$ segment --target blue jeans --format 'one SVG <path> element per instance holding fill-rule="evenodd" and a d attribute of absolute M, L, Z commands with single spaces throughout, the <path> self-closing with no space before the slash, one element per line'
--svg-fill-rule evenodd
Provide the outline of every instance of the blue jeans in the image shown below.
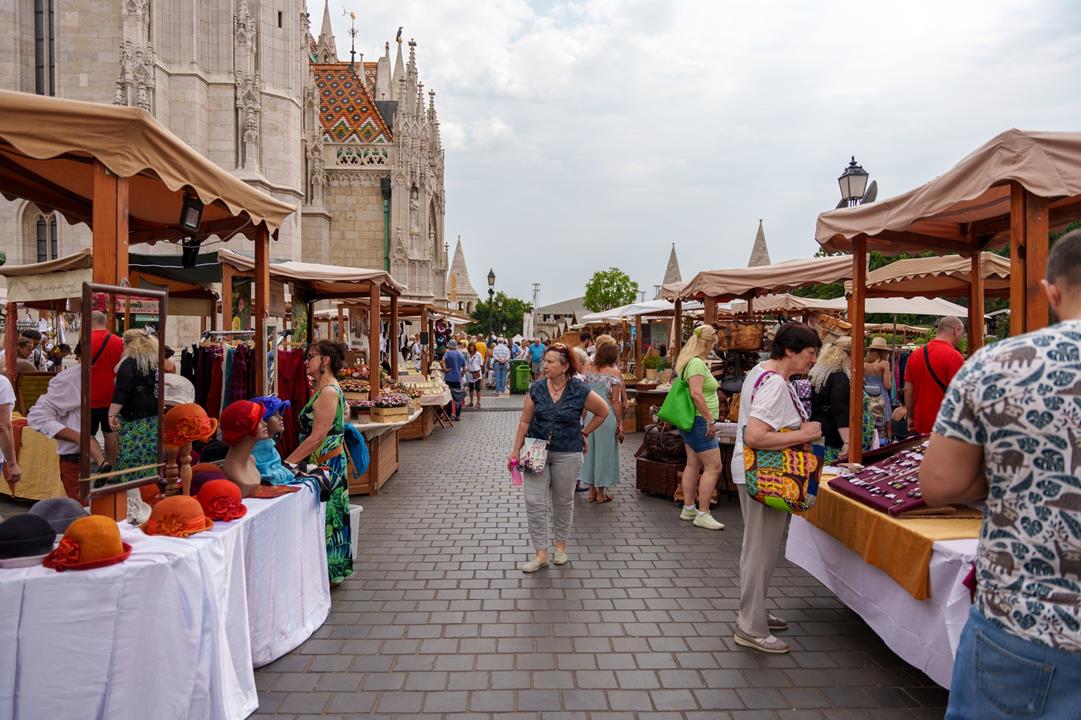
<path fill-rule="evenodd" d="M 992 720 L 998 718 L 1077 718 L 1081 707 L 1081 653 L 1056 649 L 1021 638 L 993 624 L 973 607 L 964 629 L 956 653 L 946 720 Z"/>
<path fill-rule="evenodd" d="M 493 362 L 493 367 L 495 379 L 496 390 L 498 394 L 503 394 L 506 388 L 506 384 L 509 370 L 509 363 Z"/>

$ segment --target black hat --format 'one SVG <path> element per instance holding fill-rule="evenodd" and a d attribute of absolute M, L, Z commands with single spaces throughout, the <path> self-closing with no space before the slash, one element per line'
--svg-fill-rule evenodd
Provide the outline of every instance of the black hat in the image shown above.
<path fill-rule="evenodd" d="M 54 497 L 40 500 L 30 508 L 29 514 L 38 516 L 46 520 L 57 534 L 63 534 L 74 520 L 88 515 L 85 508 L 77 501 L 69 497 Z"/>
<path fill-rule="evenodd" d="M 53 549 L 56 533 L 46 520 L 36 515 L 22 514 L 11 517 L 0 524 L 0 568 L 26 567 L 38 564 Z"/>

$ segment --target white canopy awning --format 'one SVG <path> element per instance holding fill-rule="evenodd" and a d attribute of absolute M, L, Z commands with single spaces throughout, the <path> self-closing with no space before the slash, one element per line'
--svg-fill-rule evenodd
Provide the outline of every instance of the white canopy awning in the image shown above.
<path fill-rule="evenodd" d="M 583 315 L 580 320 L 583 325 L 593 323 L 612 322 L 639 316 L 656 315 L 674 315 L 674 302 L 662 299 L 633 303 L 598 313 Z M 683 303 L 682 311 L 699 310 L 703 307 L 701 302 L 691 301 Z M 727 304 L 718 304 L 718 312 L 727 312 L 732 308 Z"/>
<path fill-rule="evenodd" d="M 939 298 L 866 298 L 865 303 L 865 314 L 903 314 L 914 315 L 967 317 L 967 308 Z M 846 312 L 848 308 L 848 300 L 845 296 L 829 299 L 806 298 L 784 294 L 760 297 L 754 301 L 753 309 L 757 312 L 774 312 L 812 310 L 819 310 L 831 312 Z M 744 311 L 747 305 L 740 300 L 732 303 L 736 312 Z"/>

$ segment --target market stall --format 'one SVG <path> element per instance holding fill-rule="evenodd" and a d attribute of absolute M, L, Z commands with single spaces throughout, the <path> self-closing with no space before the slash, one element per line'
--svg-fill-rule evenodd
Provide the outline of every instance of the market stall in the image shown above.
<path fill-rule="evenodd" d="M 1029 132 L 1009 129 L 970 154 L 950 170 L 919 187 L 888 199 L 822 213 L 817 220 L 816 238 L 825 250 L 851 252 L 852 306 L 851 316 L 853 344 L 864 343 L 864 304 L 867 282 L 867 253 L 876 250 L 890 255 L 905 251 L 942 253 L 950 250 L 967 256 L 970 263 L 969 307 L 972 318 L 983 318 L 984 284 L 982 250 L 1009 242 L 1010 250 L 1010 275 L 1011 333 L 1018 334 L 1046 326 L 1049 318 L 1047 302 L 1040 288 L 1048 254 L 1048 233 L 1081 218 L 1081 133 Z M 970 323 L 970 350 L 982 345 L 982 322 Z M 857 362 L 852 367 L 852 392 L 862 387 L 863 367 Z M 852 402 L 853 424 L 858 424 L 859 402 Z M 854 447 L 851 459 L 858 462 L 861 449 Z"/>

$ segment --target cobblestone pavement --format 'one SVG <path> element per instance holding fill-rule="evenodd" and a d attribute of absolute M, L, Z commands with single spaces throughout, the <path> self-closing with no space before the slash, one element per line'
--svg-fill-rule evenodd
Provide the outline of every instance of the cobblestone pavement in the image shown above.
<path fill-rule="evenodd" d="M 611 503 L 596 507 L 578 495 L 569 564 L 526 576 L 517 567 L 530 556 L 523 504 L 503 467 L 516 422 L 520 397 L 485 403 L 485 411 L 465 410 L 463 421 L 424 440 L 401 443 L 401 468 L 377 497 L 353 499 L 364 505 L 357 573 L 332 593 L 333 610 L 326 624 L 298 650 L 257 672 L 261 717 L 334 717 L 523 720 L 673 720 L 685 718 L 942 718 L 947 694 L 898 658 L 859 619 L 813 578 L 785 561 L 775 573 L 771 607 L 790 621 L 788 656 L 768 656 L 739 648 L 730 640 L 736 604 L 741 527 L 737 502 L 722 498 L 716 513 L 728 529 L 713 534 L 680 521 L 674 504 L 635 491 L 633 456 L 642 434 L 631 435 L 623 448 L 623 478 Z"/>

